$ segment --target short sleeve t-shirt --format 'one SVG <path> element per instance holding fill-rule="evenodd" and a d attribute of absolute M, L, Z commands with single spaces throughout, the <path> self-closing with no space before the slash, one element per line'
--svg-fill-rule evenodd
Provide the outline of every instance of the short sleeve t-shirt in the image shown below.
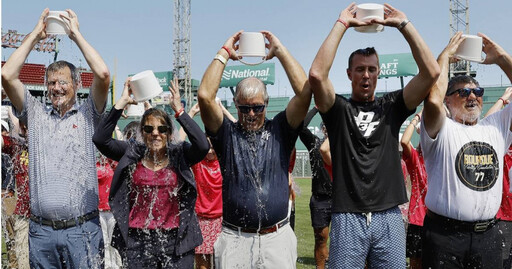
<path fill-rule="evenodd" d="M 405 186 L 398 149 L 398 136 L 400 128 L 405 119 L 415 111 L 406 109 L 401 89 L 376 98 L 371 102 L 359 102 L 336 95 L 333 107 L 326 113 L 320 113 L 327 128 L 331 149 L 333 168 L 333 209 L 333 213 L 346 212 L 356 213 L 382 211 L 407 202 Z"/>
<path fill-rule="evenodd" d="M 288 172 L 290 156 L 298 136 L 298 132 L 290 127 L 286 119 L 285 111 L 278 113 L 272 120 L 266 119 L 262 128 L 254 132 L 249 132 L 243 129 L 239 123 L 234 123 L 225 118 L 216 135 L 209 133 L 212 143 L 219 158 L 223 179 L 222 193 L 223 203 L 223 220 L 239 227 L 253 228 L 266 227 L 273 225 L 286 218 L 288 210 L 289 189 L 288 184 Z"/>
<path fill-rule="evenodd" d="M 435 139 L 430 138 L 422 124 L 420 141 L 424 155 L 425 163 L 428 176 L 428 190 L 425 200 L 427 207 L 435 213 L 451 218 L 464 221 L 476 221 L 494 218 L 499 208 L 502 196 L 503 181 L 503 159 L 506 150 L 512 141 L 512 137 L 509 130 L 512 118 L 512 105 L 508 107 L 483 119 L 473 126 L 464 125 L 447 118 Z"/>
<path fill-rule="evenodd" d="M 209 160 L 205 158 L 200 162 L 191 167 L 196 181 L 197 191 L 198 192 L 195 208 L 197 215 L 206 218 L 217 218 L 222 217 L 222 176 L 218 160 Z"/>

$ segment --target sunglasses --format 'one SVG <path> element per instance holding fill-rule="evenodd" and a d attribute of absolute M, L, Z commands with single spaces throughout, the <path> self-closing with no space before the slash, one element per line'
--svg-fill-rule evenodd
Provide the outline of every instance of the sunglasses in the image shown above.
<path fill-rule="evenodd" d="M 254 113 L 262 113 L 264 110 L 266 106 L 267 105 L 256 105 L 252 106 L 244 105 L 239 105 L 237 106 L 241 113 L 246 114 L 250 113 L 251 109 Z"/>
<path fill-rule="evenodd" d="M 456 90 L 449 94 L 450 95 L 452 95 L 457 92 L 458 93 L 460 97 L 468 97 L 472 92 L 476 97 L 480 97 L 483 96 L 484 92 L 484 88 L 478 87 L 476 88 L 461 88 Z"/>
<path fill-rule="evenodd" d="M 143 129 L 144 132 L 149 134 L 153 132 L 154 128 L 154 126 L 149 125 L 145 125 L 144 124 Z M 165 125 L 162 125 L 157 127 L 158 132 L 162 134 L 162 133 L 166 133 L 169 129 L 169 127 Z"/>

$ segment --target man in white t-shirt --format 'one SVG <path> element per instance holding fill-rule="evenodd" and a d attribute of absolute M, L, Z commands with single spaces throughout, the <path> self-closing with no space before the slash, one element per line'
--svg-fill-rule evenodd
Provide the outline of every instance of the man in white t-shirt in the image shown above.
<path fill-rule="evenodd" d="M 448 81 L 449 62 L 464 38 L 460 32 L 453 36 L 448 45 L 438 57 L 438 62 L 441 68 L 441 75 L 425 101 L 423 122 L 421 132 L 421 144 L 424 154 L 429 186 L 425 201 L 428 209 L 424 222 L 423 268 L 439 268 L 443 266 L 450 268 L 501 268 L 500 232 L 495 225 L 495 217 L 500 205 L 502 192 L 503 168 L 502 160 L 511 141 L 512 107 L 509 106 L 479 121 L 482 110 L 484 90 L 475 79 L 469 76 L 457 76 Z M 486 55 L 483 64 L 497 64 L 512 82 L 512 57 L 500 46 L 484 35 L 480 34 L 483 39 L 483 50 Z M 448 119 L 442 103 L 445 103 L 450 113 Z"/>

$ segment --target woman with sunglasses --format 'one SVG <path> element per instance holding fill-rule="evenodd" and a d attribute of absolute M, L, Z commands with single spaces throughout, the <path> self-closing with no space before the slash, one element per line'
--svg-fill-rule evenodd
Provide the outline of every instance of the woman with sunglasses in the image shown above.
<path fill-rule="evenodd" d="M 111 134 L 126 105 L 134 102 L 130 96 L 129 79 L 127 79 L 121 98 L 106 117 L 99 123 L 93 140 L 99 150 L 108 157 L 119 162 L 112 181 L 110 197 L 110 204 L 117 223 L 114 231 L 113 242 L 115 247 L 119 249 L 126 265 L 130 268 L 193 268 L 194 256 L 194 248 L 202 243 L 202 238 L 194 208 L 197 195 L 194 179 L 190 166 L 202 160 L 209 150 L 209 144 L 204 134 L 196 123 L 183 111 L 176 79 L 169 88 L 172 94 L 169 102 L 177 120 L 183 127 L 189 138 L 190 143 L 186 142 L 171 143 L 173 138 L 173 124 L 168 114 L 162 110 L 151 108 L 144 113 L 140 122 L 143 143 L 134 140 L 122 141 L 113 139 Z"/>

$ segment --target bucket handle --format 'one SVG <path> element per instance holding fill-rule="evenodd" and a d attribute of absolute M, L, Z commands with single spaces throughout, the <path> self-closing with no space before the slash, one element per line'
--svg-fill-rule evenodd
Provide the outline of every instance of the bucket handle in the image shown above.
<path fill-rule="evenodd" d="M 260 62 L 254 63 L 249 63 L 242 60 L 242 58 L 240 58 L 237 60 L 244 64 L 246 65 L 253 66 L 261 64 L 264 62 L 265 62 L 265 60 L 266 56 L 264 56 Z"/>

